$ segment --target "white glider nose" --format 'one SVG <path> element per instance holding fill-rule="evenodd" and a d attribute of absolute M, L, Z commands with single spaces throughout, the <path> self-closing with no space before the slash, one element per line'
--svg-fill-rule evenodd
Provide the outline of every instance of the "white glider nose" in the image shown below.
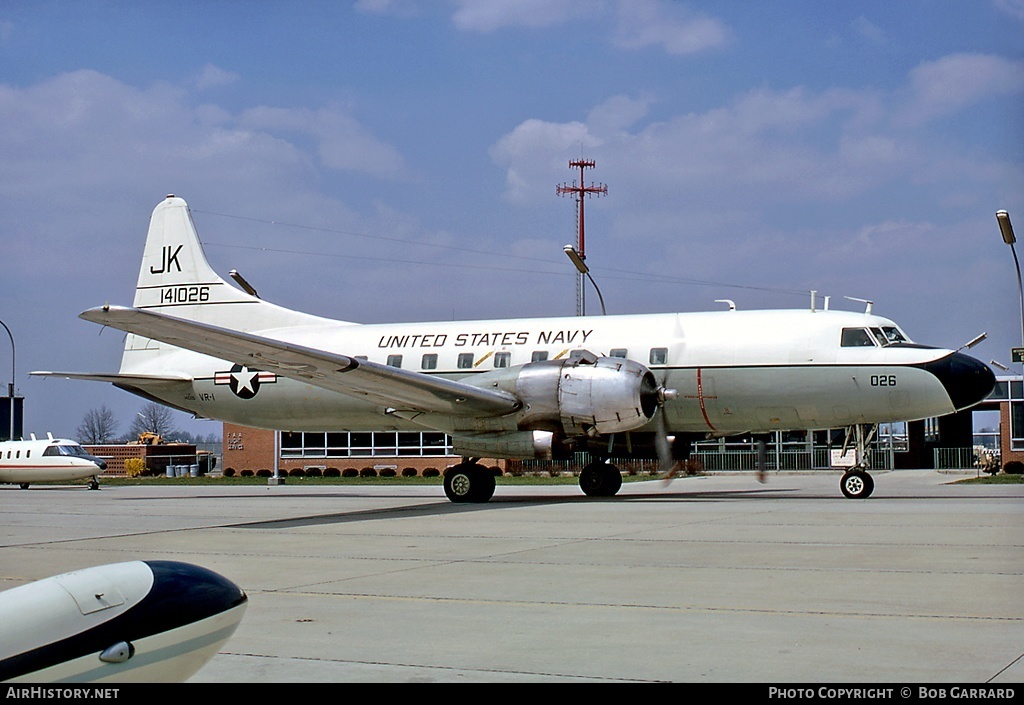
<path fill-rule="evenodd" d="M 115 681 L 152 682 L 184 681 L 206 663 L 235 631 L 245 611 L 247 596 L 237 585 L 217 573 L 193 564 L 169 561 L 136 561 L 92 567 L 48 578 L 0 593 L 0 681 L 77 682 Z"/>

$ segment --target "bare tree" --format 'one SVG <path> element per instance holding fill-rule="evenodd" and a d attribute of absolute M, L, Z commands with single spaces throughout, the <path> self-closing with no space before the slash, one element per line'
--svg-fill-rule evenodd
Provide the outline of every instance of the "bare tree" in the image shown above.
<path fill-rule="evenodd" d="M 143 433 L 151 433 L 168 438 L 178 433 L 174 426 L 173 411 L 168 407 L 155 403 L 150 403 L 143 406 L 131 424 L 130 433 L 136 436 Z"/>
<path fill-rule="evenodd" d="M 106 444 L 117 438 L 117 423 L 113 411 L 104 405 L 88 411 L 77 429 L 77 435 L 80 443 L 89 444 Z"/>

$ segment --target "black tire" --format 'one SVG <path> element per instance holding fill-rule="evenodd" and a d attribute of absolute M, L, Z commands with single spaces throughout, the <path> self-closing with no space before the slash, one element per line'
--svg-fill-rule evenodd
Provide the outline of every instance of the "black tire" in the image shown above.
<path fill-rule="evenodd" d="M 20 483 L 19 487 L 24 490 L 29 488 L 29 483 L 25 482 L 27 483 Z"/>
<path fill-rule="evenodd" d="M 486 468 L 477 464 L 460 464 L 449 469 L 444 475 L 444 491 L 449 500 L 455 503 L 484 503 L 490 500 L 493 495 L 496 486 L 494 474 Z"/>
<path fill-rule="evenodd" d="M 622 481 L 621 474 L 616 466 L 604 463 L 594 463 L 584 467 L 579 478 L 579 483 L 582 490 L 587 496 L 598 497 L 612 497 L 621 489 Z"/>
<path fill-rule="evenodd" d="M 866 499 L 872 494 L 874 487 L 874 481 L 870 474 L 860 469 L 855 469 L 847 472 L 843 475 L 840 481 L 840 486 L 841 490 L 846 497 L 852 499 Z"/>

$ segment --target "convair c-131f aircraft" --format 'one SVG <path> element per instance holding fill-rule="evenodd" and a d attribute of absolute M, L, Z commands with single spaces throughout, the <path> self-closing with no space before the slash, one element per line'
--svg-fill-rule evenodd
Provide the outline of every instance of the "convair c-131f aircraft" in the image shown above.
<path fill-rule="evenodd" d="M 196 415 L 251 426 L 296 431 L 434 430 L 447 433 L 464 461 L 445 471 L 444 488 L 451 501 L 488 502 L 495 489 L 494 475 L 476 461 L 480 458 L 556 458 L 584 449 L 594 459 L 580 474 L 580 485 L 588 495 L 615 495 L 622 476 L 606 459 L 622 454 L 660 459 L 666 472 L 676 460 L 688 458 L 692 439 L 771 431 L 853 427 L 946 415 L 975 405 L 990 393 L 996 380 L 987 365 L 959 352 L 914 344 L 895 322 L 873 314 L 822 310 L 736 311 L 367 325 L 332 320 L 282 308 L 234 286 L 215 273 L 205 257 L 186 202 L 169 195 L 152 214 L 133 307 L 104 306 L 83 311 L 81 318 L 129 332 L 118 374 L 32 373 L 105 382 Z M 859 467 L 844 474 L 840 486 L 846 496 L 867 497 L 873 489 L 871 477 Z"/>

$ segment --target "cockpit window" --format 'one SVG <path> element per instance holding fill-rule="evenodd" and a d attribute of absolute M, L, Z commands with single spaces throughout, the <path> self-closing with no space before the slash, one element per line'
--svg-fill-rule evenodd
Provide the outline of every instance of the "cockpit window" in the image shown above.
<path fill-rule="evenodd" d="M 899 329 L 893 326 L 881 327 L 881 330 L 884 337 L 883 339 L 883 344 L 890 345 L 900 343 L 905 343 L 909 342 L 907 339 Z"/>
<path fill-rule="evenodd" d="M 842 332 L 841 347 L 872 347 L 876 345 L 874 340 L 866 328 L 844 328 Z"/>
<path fill-rule="evenodd" d="M 88 455 L 81 446 L 61 445 L 56 446 L 48 446 L 44 449 L 43 456 L 56 456 L 60 455 L 65 456 L 73 456 L 80 457 Z"/>

